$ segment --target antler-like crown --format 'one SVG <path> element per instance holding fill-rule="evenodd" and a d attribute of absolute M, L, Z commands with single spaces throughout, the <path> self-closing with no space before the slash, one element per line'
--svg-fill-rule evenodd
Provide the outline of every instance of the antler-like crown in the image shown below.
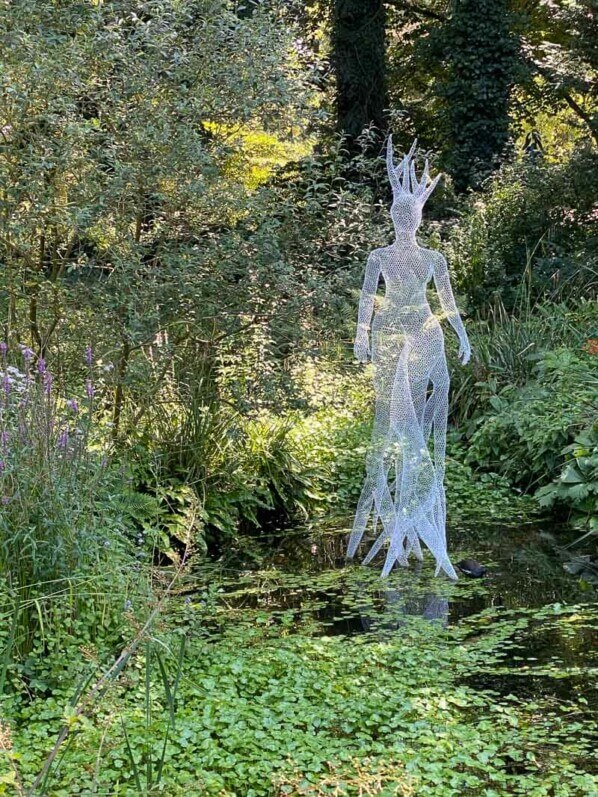
<path fill-rule="evenodd" d="M 416 176 L 415 165 L 412 159 L 418 139 L 414 140 L 409 152 L 403 159 L 399 166 L 395 167 L 393 160 L 392 135 L 389 134 L 387 142 L 387 169 L 395 199 L 410 196 L 415 198 L 422 208 L 435 188 L 441 176 L 437 174 L 428 187 L 429 173 L 429 166 L 426 159 L 420 182 Z"/>

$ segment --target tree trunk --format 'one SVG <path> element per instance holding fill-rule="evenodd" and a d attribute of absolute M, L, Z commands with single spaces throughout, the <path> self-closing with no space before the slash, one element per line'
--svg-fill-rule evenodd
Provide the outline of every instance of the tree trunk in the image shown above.
<path fill-rule="evenodd" d="M 510 98 L 515 79 L 519 59 L 518 42 L 511 29 L 513 23 L 510 0 L 456 0 L 451 18 L 443 27 L 441 35 L 444 46 L 445 77 L 440 86 L 440 92 L 445 98 L 449 132 L 445 158 L 457 190 L 479 189 L 484 180 L 509 156 L 512 145 L 510 110 Z"/>
<path fill-rule="evenodd" d="M 385 110 L 387 106 L 385 71 L 385 29 L 386 17 L 384 3 L 380 0 L 333 0 L 332 43 L 332 58 L 336 76 L 336 94 L 337 130 L 345 135 L 347 147 L 352 154 L 359 150 L 357 139 L 365 128 L 373 126 L 376 132 L 368 149 L 377 154 L 386 126 Z"/>

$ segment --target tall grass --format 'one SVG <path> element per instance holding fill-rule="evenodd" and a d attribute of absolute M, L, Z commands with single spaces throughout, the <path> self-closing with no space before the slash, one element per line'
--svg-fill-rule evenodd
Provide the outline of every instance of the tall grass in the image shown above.
<path fill-rule="evenodd" d="M 293 519 L 305 519 L 314 500 L 315 478 L 311 464 L 301 460 L 292 434 L 298 420 L 291 413 L 281 417 L 265 409 L 242 413 L 236 409 L 231 396 L 219 382 L 212 367 L 201 357 L 189 357 L 164 386 L 161 400 L 147 417 L 148 424 L 145 440 L 162 482 L 171 484 L 174 490 L 191 488 L 199 503 L 200 526 L 195 531 L 196 538 L 203 534 L 215 550 L 237 543 L 240 534 L 257 532 L 265 526 L 280 525 Z"/>
<path fill-rule="evenodd" d="M 78 722 L 91 716 L 101 702 L 106 702 L 109 689 L 117 684 L 132 661 L 140 661 L 143 670 L 145 735 L 141 740 L 136 727 L 135 737 L 131 739 L 121 713 L 120 720 L 126 754 L 129 760 L 131 774 L 139 793 L 148 794 L 159 788 L 164 772 L 168 742 L 176 722 L 177 693 L 185 655 L 186 635 L 179 635 L 178 650 L 172 650 L 155 636 L 156 628 L 167 607 L 175 586 L 190 560 L 191 548 L 190 544 L 155 601 L 152 597 L 145 620 L 136 619 L 132 624 L 134 634 L 110 663 L 97 674 L 95 666 L 82 680 L 65 713 L 66 720 L 59 731 L 28 791 L 28 795 L 50 793 L 53 777 L 68 749 L 69 744 L 76 732 Z M 152 691 L 156 668 L 159 680 L 164 690 L 163 701 L 168 718 L 161 738 L 155 738 L 153 721 L 153 700 Z M 99 764 L 102 751 L 100 743 L 94 777 L 94 794 L 100 781 Z M 164 652 L 174 663 L 167 667 Z M 145 655 L 137 656 L 142 649 Z M 169 674 L 169 669 L 174 670 L 173 676 Z"/>
<path fill-rule="evenodd" d="M 549 304 L 534 302 L 523 291 L 523 296 L 513 311 L 507 311 L 500 298 L 496 298 L 485 319 L 472 322 L 467 326 L 472 346 L 472 358 L 469 368 L 453 368 L 451 406 L 453 420 L 459 424 L 476 415 L 489 399 L 507 385 L 522 386 L 531 378 L 538 361 L 546 352 L 561 347 L 567 347 L 581 351 L 588 337 L 592 335 L 596 319 L 595 303 L 581 301 L 574 308 L 565 303 Z"/>

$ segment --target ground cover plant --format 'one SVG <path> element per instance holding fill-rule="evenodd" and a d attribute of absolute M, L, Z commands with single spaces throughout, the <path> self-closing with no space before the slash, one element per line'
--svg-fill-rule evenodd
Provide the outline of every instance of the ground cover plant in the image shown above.
<path fill-rule="evenodd" d="M 392 578 L 382 593 L 376 573 L 356 569 L 290 573 L 272 568 L 243 577 L 221 576 L 212 568 L 209 581 L 184 580 L 187 596 L 175 597 L 90 713 L 77 716 L 77 682 L 101 671 L 109 649 L 100 644 L 84 651 L 76 633 L 63 641 L 62 650 L 38 666 L 37 681 L 25 688 L 15 670 L 14 692 L 4 703 L 16 721 L 4 726 L 4 784 L 23 782 L 24 793 L 52 747 L 60 726 L 65 723 L 70 735 L 39 793 L 130 793 L 255 794 L 325 794 L 328 785 L 350 795 L 368 787 L 381 794 L 444 794 L 473 793 L 545 794 L 548 788 L 564 794 L 591 794 L 597 780 L 587 770 L 594 741 L 591 721 L 586 720 L 583 684 L 589 672 L 574 653 L 596 636 L 595 607 L 551 605 L 535 609 L 489 609 L 455 628 L 419 617 L 414 604 L 429 601 L 434 582 L 428 573 L 413 591 L 413 577 Z M 333 630 L 344 614 L 366 621 L 366 634 L 346 636 Z M 144 604 L 132 604 L 120 617 L 133 634 L 144 622 Z M 550 655 L 530 650 L 533 638 L 551 640 Z M 436 600 L 454 600 L 459 587 L 443 584 Z M 332 593 L 340 598 L 333 615 L 321 614 Z M 461 598 L 484 593 L 484 585 L 465 585 Z M 63 661 L 77 661 L 68 668 L 72 679 L 63 677 Z M 285 606 L 285 596 L 296 594 L 300 602 Z M 507 673 L 509 687 L 501 692 L 497 685 Z M 518 680 L 527 698 L 520 699 Z"/>
<path fill-rule="evenodd" d="M 584 0 L 526 3 L 366 0 L 190 0 L 127 0 L 69 3 L 15 0 L 0 7 L 0 609 L 0 794 L 21 797 L 154 794 L 226 797 L 421 795 L 584 797 L 598 792 L 594 750 L 596 608 L 598 313 L 596 299 L 596 12 Z M 358 297 L 367 252 L 390 241 L 389 192 L 381 149 L 390 130 L 399 149 L 418 138 L 417 163 L 445 173 L 430 202 L 419 242 L 444 252 L 474 351 L 463 369 L 450 330 L 445 337 L 452 384 L 445 483 L 451 556 L 477 558 L 488 567 L 488 578 L 451 583 L 431 577 L 428 562 L 380 581 L 376 570 L 345 565 L 344 547 L 362 482 L 373 411 L 371 372 L 351 359 Z"/>

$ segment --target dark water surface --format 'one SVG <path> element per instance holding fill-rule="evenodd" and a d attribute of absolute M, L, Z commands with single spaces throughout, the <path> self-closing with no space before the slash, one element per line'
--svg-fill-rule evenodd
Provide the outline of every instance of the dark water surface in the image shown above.
<path fill-rule="evenodd" d="M 416 617 L 447 626 L 466 626 L 465 643 L 472 644 L 497 621 L 514 625 L 508 644 L 504 645 L 501 665 L 467 675 L 465 680 L 476 688 L 495 691 L 500 696 L 529 701 L 537 699 L 577 703 L 587 722 L 598 708 L 598 607 L 595 588 L 567 573 L 563 566 L 563 531 L 553 532 L 539 525 L 503 526 L 453 530 L 449 538 L 453 562 L 465 557 L 477 559 L 488 567 L 488 575 L 482 579 L 463 577 L 457 582 L 434 576 L 432 558 L 395 571 L 386 579 L 379 578 L 380 563 L 366 567 L 344 561 L 348 529 L 339 525 L 297 530 L 272 539 L 259 568 L 244 566 L 222 572 L 218 589 L 216 625 L 243 622 L 280 626 L 282 633 L 300 632 L 315 635 L 351 634 L 395 635 Z"/>
<path fill-rule="evenodd" d="M 367 567 L 344 561 L 348 529 L 338 525 L 295 530 L 273 539 L 258 567 L 249 562 L 219 572 L 212 596 L 212 633 L 216 633 L 229 623 L 266 625 L 282 634 L 303 633 L 324 636 L 366 634 L 377 640 L 401 633 L 401 628 L 420 619 L 463 630 L 463 644 L 476 644 L 501 623 L 508 628 L 508 640 L 500 644 L 500 662 L 464 675 L 462 680 L 475 688 L 496 693 L 498 699 L 536 701 L 555 707 L 575 705 L 579 721 L 587 723 L 598 716 L 598 607 L 595 589 L 566 572 L 557 543 L 563 544 L 563 532 L 536 525 L 478 527 L 453 531 L 450 537 L 451 559 L 474 558 L 488 566 L 488 575 L 482 579 L 461 578 L 457 583 L 434 575 L 432 559 L 396 570 L 386 579 L 380 579 L 380 562 Z M 595 764 L 588 762 L 587 771 L 597 771 Z"/>
<path fill-rule="evenodd" d="M 418 615 L 450 625 L 489 609 L 535 608 L 551 604 L 593 603 L 596 599 L 595 589 L 566 573 L 558 551 L 556 534 L 530 524 L 512 528 L 501 526 L 456 530 L 451 535 L 452 559 L 475 558 L 488 567 L 488 575 L 480 580 L 463 576 L 455 583 L 442 576 L 434 577 L 431 557 L 427 555 L 423 564 L 414 561 L 409 568 L 398 568 L 386 579 L 379 578 L 380 562 L 367 567 L 344 561 L 348 529 L 336 526 L 296 530 L 272 541 L 258 569 L 240 566 L 222 578 L 222 604 L 230 609 L 263 610 L 272 614 L 294 612 L 297 624 L 310 619 L 326 634 L 363 633 L 379 627 L 398 628 L 405 617 Z"/>

